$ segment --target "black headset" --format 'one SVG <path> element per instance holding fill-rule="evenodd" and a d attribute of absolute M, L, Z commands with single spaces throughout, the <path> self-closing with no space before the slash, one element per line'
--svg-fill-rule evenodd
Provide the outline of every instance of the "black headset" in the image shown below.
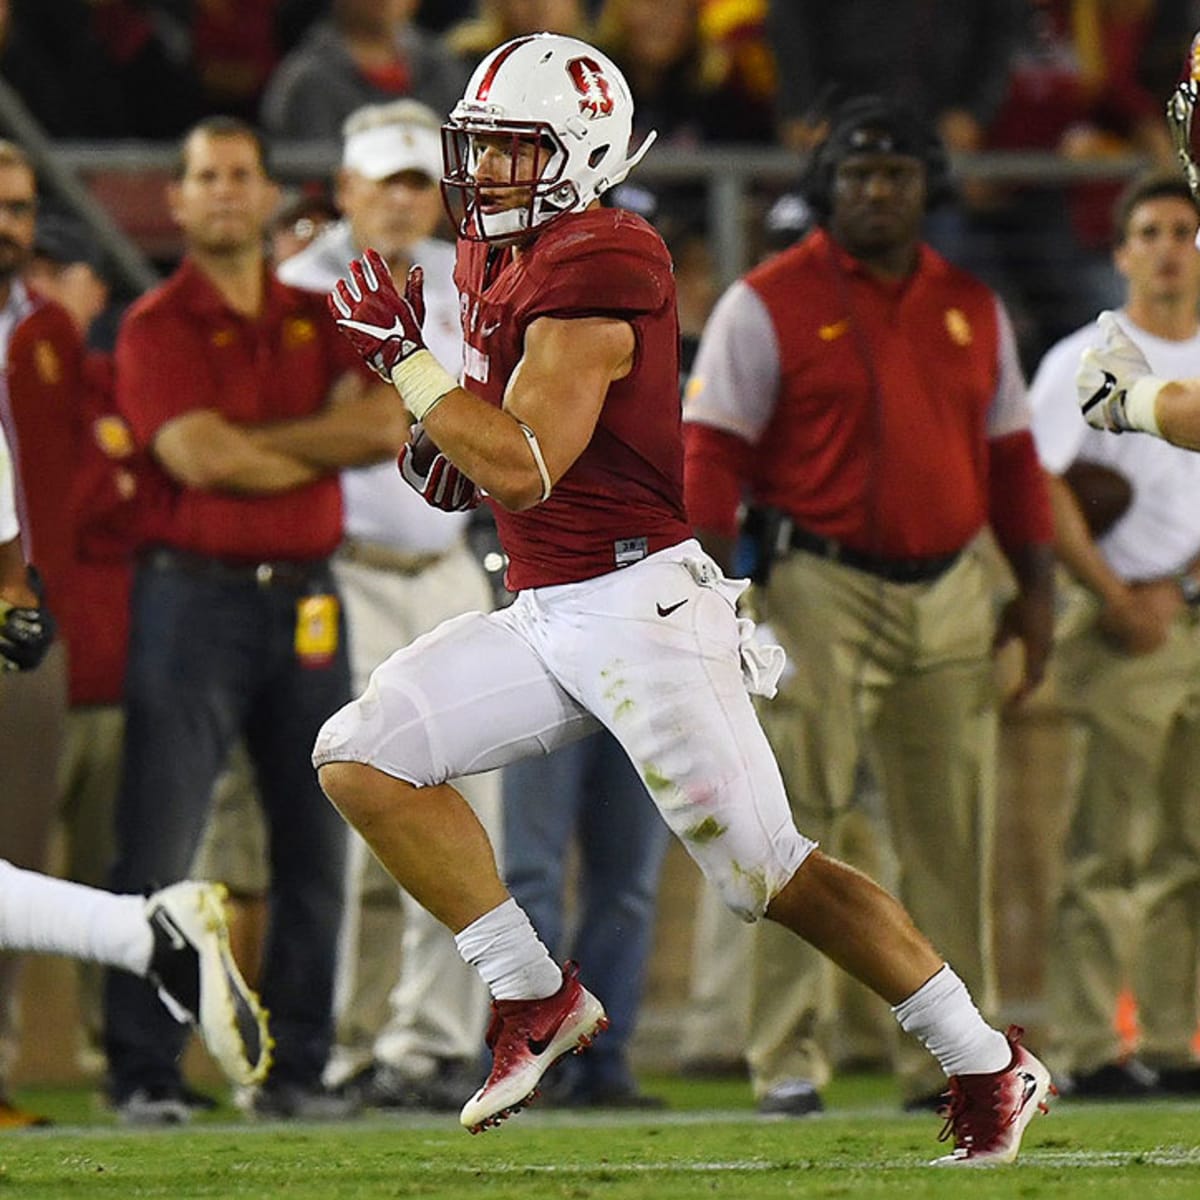
<path fill-rule="evenodd" d="M 926 211 L 952 199 L 954 195 L 949 162 L 945 149 L 933 128 L 905 106 L 876 95 L 863 95 L 846 100 L 831 114 L 829 131 L 825 139 L 812 151 L 801 177 L 801 189 L 817 220 L 825 223 L 832 211 L 832 187 L 837 166 L 850 154 L 884 150 L 919 158 L 926 168 Z M 862 138 L 865 130 L 879 135 L 873 138 Z"/>

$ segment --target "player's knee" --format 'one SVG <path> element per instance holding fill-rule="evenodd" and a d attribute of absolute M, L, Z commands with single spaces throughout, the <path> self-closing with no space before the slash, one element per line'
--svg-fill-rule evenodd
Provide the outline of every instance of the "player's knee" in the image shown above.
<path fill-rule="evenodd" d="M 363 696 L 342 708 L 325 722 L 317 736 L 312 755 L 313 764 L 320 773 L 325 787 L 325 766 L 343 765 L 349 767 L 366 765 L 387 775 L 419 786 L 440 781 L 435 776 L 428 737 L 420 713 L 402 696 L 390 696 L 386 711 L 374 692 L 369 688 Z M 335 787 L 342 788 L 345 781 L 331 772 Z M 326 790 L 335 802 L 339 800 Z"/>
<path fill-rule="evenodd" d="M 414 785 L 388 775 L 372 766 L 358 762 L 328 762 L 319 768 L 318 777 L 321 785 L 329 799 L 350 824 L 364 834 L 403 810 L 405 798 L 415 790 Z"/>
<path fill-rule="evenodd" d="M 369 805 L 371 793 L 368 783 L 367 774 L 371 769 L 358 762 L 335 761 L 321 764 L 318 769 L 318 779 L 325 794 L 334 805 L 347 819 L 356 824 L 356 816 Z"/>
<path fill-rule="evenodd" d="M 815 847 L 814 843 L 791 829 L 784 832 L 759 852 L 726 859 L 713 867 L 703 864 L 706 874 L 727 907 L 744 921 L 755 922 L 763 918 L 773 900 L 794 875 L 799 866 Z"/>

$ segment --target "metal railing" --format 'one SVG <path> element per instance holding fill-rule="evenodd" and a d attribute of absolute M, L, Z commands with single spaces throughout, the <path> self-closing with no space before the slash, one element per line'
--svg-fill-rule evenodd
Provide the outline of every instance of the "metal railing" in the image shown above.
<path fill-rule="evenodd" d="M 781 149 L 712 146 L 694 149 L 659 147 L 637 168 L 637 183 L 650 188 L 694 184 L 704 189 L 708 227 L 721 286 L 730 283 L 749 266 L 751 241 L 747 225 L 748 199 L 763 188 L 785 189 L 799 180 L 801 157 Z M 159 172 L 170 170 L 178 154 L 175 145 L 138 142 L 68 142 L 45 145 L 45 156 L 34 154 L 40 172 L 93 229 L 130 284 L 140 289 L 155 277 L 153 266 L 95 201 L 74 203 L 86 189 L 79 179 L 102 171 Z M 955 156 L 952 163 L 955 178 L 1042 187 L 1128 179 L 1148 165 L 1145 159 L 1130 155 L 1083 162 L 1067 161 L 1052 153 L 1005 152 Z M 317 143 L 287 143 L 272 147 L 272 166 L 280 182 L 293 184 L 330 178 L 340 159 L 337 145 Z"/>

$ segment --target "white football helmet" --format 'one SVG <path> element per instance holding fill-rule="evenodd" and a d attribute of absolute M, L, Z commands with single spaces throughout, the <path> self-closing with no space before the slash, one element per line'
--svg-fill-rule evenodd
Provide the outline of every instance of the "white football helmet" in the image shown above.
<path fill-rule="evenodd" d="M 632 156 L 629 152 L 634 104 L 627 82 L 613 61 L 590 45 L 568 36 L 544 33 L 515 38 L 490 53 L 478 66 L 443 130 L 444 175 L 441 188 L 448 212 L 461 237 L 486 242 L 511 242 L 567 213 L 583 209 L 605 191 L 621 182 L 648 150 L 656 135 L 651 132 Z M 512 165 L 508 180 L 477 182 L 475 175 L 481 152 L 480 138 L 507 138 L 512 142 L 505 150 Z M 535 176 L 519 177 L 517 149 L 521 142 L 536 141 L 549 156 Z M 521 198 L 515 206 L 503 193 Z"/>

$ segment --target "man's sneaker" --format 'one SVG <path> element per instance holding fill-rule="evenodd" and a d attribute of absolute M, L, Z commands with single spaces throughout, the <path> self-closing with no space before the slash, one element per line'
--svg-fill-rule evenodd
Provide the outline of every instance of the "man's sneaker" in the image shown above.
<path fill-rule="evenodd" d="M 226 893 L 222 885 L 185 881 L 152 894 L 146 901 L 146 914 L 155 940 L 147 974 L 167 1008 L 178 1021 L 196 1024 L 210 1053 L 233 1083 L 245 1085 L 260 1082 L 269 1073 L 273 1043 L 268 1033 L 267 1014 L 237 968 L 230 949 L 224 901 Z"/>
<path fill-rule="evenodd" d="M 460 1123 L 474 1134 L 495 1126 L 530 1103 L 536 1097 L 539 1083 L 546 1071 L 560 1058 L 586 1049 L 597 1035 L 610 1024 L 601 1003 L 579 983 L 579 965 L 569 961 L 563 967 L 563 983 L 555 994 L 544 999 L 494 1001 L 486 1041 L 493 1054 L 493 1065 L 487 1081 L 466 1103 L 460 1112 Z"/>
<path fill-rule="evenodd" d="M 955 1148 L 952 1154 L 934 1160 L 933 1166 L 989 1166 L 1013 1162 L 1018 1154 L 1024 1130 L 1037 1112 L 1048 1112 L 1047 1096 L 1057 1094 L 1046 1067 L 1019 1042 L 1024 1030 L 1010 1025 L 1006 1035 L 1012 1050 L 1012 1060 L 1007 1068 L 993 1073 L 956 1075 L 949 1079 L 949 1102 L 943 1112 L 947 1121 L 938 1139 L 944 1141 L 953 1135 Z"/>
<path fill-rule="evenodd" d="M 757 1110 L 760 1114 L 798 1117 L 820 1112 L 824 1110 L 824 1105 L 818 1090 L 812 1082 L 806 1079 L 798 1078 L 784 1081 L 767 1090 L 757 1102 Z"/>
<path fill-rule="evenodd" d="M 297 1120 L 305 1122 L 338 1121 L 352 1119 L 362 1111 L 362 1098 L 347 1091 L 325 1089 L 320 1083 L 307 1086 L 296 1083 L 269 1083 L 258 1089 L 249 1098 L 247 1114 L 253 1118 L 271 1120 Z"/>
<path fill-rule="evenodd" d="M 122 1124 L 141 1127 L 183 1125 L 191 1120 L 194 1109 L 183 1089 L 175 1085 L 157 1088 L 139 1088 L 116 1101 L 114 1106 L 119 1120 Z"/>

